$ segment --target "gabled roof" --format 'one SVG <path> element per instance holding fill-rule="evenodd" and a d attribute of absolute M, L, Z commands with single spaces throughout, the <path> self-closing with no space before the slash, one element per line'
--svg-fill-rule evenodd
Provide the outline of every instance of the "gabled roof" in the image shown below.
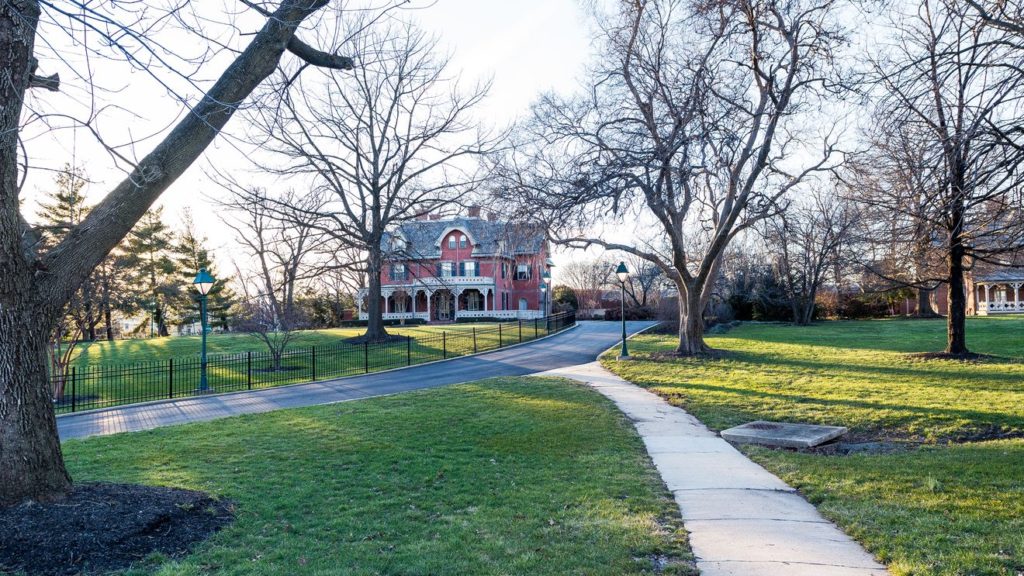
<path fill-rule="evenodd" d="M 382 240 L 385 257 L 392 258 L 426 259 L 439 258 L 441 254 L 441 242 L 445 233 L 453 229 L 463 231 L 471 238 L 474 245 L 472 256 L 492 256 L 500 253 L 506 256 L 540 253 L 546 239 L 544 229 L 538 225 L 495 221 L 460 216 L 442 220 L 416 220 L 404 222 L 392 233 L 387 233 Z M 396 236 L 404 240 L 406 244 L 402 249 L 392 250 L 392 239 Z"/>

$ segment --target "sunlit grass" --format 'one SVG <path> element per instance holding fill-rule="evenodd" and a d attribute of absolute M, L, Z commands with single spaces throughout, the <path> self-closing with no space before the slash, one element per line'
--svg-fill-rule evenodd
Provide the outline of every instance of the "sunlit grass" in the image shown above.
<path fill-rule="evenodd" d="M 506 378 L 369 400 L 264 414 L 65 443 L 65 454 L 74 479 L 161 484 L 208 491 L 237 503 L 237 520 L 182 561 L 151 560 L 133 573 L 167 575 L 229 574 L 447 574 L 613 575 L 654 573 L 658 564 L 665 574 L 691 574 L 690 558 L 675 504 L 661 482 L 632 427 L 607 400 L 589 389 L 558 379 Z"/>
<path fill-rule="evenodd" d="M 512 321 L 503 323 L 481 323 L 435 326 L 394 326 L 388 328 L 390 335 L 409 338 L 377 343 L 353 344 L 347 340 L 364 332 L 358 328 L 342 328 L 299 332 L 295 335 L 278 366 L 273 363 L 265 345 L 252 336 L 244 334 L 216 334 L 209 337 L 208 386 L 218 392 L 246 390 L 351 376 L 492 350 L 515 343 L 524 342 L 548 335 L 546 322 Z M 155 339 L 92 343 L 84 346 L 73 365 L 76 371 L 66 387 L 64 400 L 55 406 L 59 412 L 97 408 L 129 403 L 176 398 L 192 394 L 200 387 L 201 365 L 198 354 L 200 337 L 173 337 Z"/>
<path fill-rule="evenodd" d="M 625 378 L 651 389 L 689 411 L 716 430 L 758 419 L 837 424 L 850 427 L 853 440 L 924 442 L 924 447 L 883 454 L 827 456 L 744 447 L 752 457 L 798 488 L 899 575 L 985 575 L 1018 576 L 1024 572 L 1024 412 L 1024 317 L 972 318 L 968 323 L 968 342 L 973 351 L 996 356 L 976 363 L 914 359 L 912 353 L 942 350 L 946 331 L 942 320 L 833 322 L 801 327 L 778 324 L 745 324 L 707 342 L 726 353 L 720 360 L 651 359 L 650 354 L 673 349 L 672 336 L 640 336 L 630 343 L 637 362 L 618 362 L 607 356 L 602 362 Z M 1000 437 L 1008 439 L 977 442 L 972 440 Z"/>

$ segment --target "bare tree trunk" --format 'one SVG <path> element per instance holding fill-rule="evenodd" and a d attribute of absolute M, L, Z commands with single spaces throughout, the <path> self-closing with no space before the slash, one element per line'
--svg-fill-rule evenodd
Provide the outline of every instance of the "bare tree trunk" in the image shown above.
<path fill-rule="evenodd" d="M 387 339 L 388 335 L 384 325 L 380 307 L 381 293 L 381 274 L 383 263 L 383 257 L 380 250 L 371 248 L 368 252 L 367 265 L 368 281 L 367 304 L 368 318 L 367 329 L 363 337 L 371 341 Z"/>
<path fill-rule="evenodd" d="M 704 341 L 704 327 L 703 314 L 704 304 L 701 292 L 694 281 L 693 285 L 686 285 L 680 286 L 679 309 L 680 318 L 679 331 L 679 343 L 675 352 L 682 356 L 700 356 L 706 354 L 711 350 Z"/>
<path fill-rule="evenodd" d="M 27 312 L 34 309 L 33 302 L 16 302 L 15 306 L 0 306 L 0 463 L 0 506 L 10 505 L 26 499 L 59 498 L 70 488 L 71 480 L 64 467 L 46 370 L 49 329 Z M 4 293 L 4 301 L 10 295 Z"/>
<path fill-rule="evenodd" d="M 947 324 L 947 353 L 961 355 L 969 353 L 966 342 L 966 309 L 967 301 L 964 286 L 964 250 L 960 241 L 956 238 L 953 242 L 948 259 L 948 280 L 949 290 Z"/>
<path fill-rule="evenodd" d="M 934 290 L 923 288 L 918 288 L 917 293 L 917 316 L 928 318 L 938 316 L 938 315 L 933 307 L 931 299 Z"/>

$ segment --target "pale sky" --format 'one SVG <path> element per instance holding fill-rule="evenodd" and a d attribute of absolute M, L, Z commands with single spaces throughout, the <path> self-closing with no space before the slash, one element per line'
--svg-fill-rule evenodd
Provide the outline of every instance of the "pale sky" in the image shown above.
<path fill-rule="evenodd" d="M 505 126 L 527 111 L 541 91 L 570 91 L 576 88 L 592 52 L 588 20 L 579 0 L 439 0 L 412 2 L 421 9 L 403 10 L 399 17 L 411 19 L 440 37 L 441 47 L 452 55 L 452 70 L 461 71 L 464 80 L 493 79 L 493 88 L 478 112 L 479 117 L 497 126 Z M 74 77 L 84 69 L 92 70 L 101 84 L 117 91 L 97 97 L 132 109 L 132 115 L 111 108 L 96 122 L 109 142 L 124 142 L 141 134 L 152 133 L 172 124 L 181 112 L 181 104 L 153 79 L 119 64 L 74 57 L 75 50 L 62 50 L 54 33 L 45 38 L 62 56 L 41 59 L 40 73 L 60 72 L 62 80 L 62 93 L 32 93 L 37 109 L 85 108 L 92 97 L 84 79 Z M 33 166 L 41 167 L 30 172 L 22 195 L 28 215 L 35 215 L 35 204 L 43 192 L 51 187 L 53 171 L 69 161 L 85 167 L 92 182 L 88 188 L 90 201 L 95 202 L 125 176 L 108 153 L 104 152 L 85 129 L 51 131 L 37 125 L 28 146 Z M 250 174 L 252 169 L 231 142 L 221 137 L 202 159 L 177 180 L 161 198 L 167 222 L 175 226 L 182 209 L 190 206 L 200 231 L 208 236 L 222 270 L 229 269 L 231 236 L 218 219 L 217 208 L 203 196 L 217 193 L 202 170 L 207 161 L 224 170 L 237 169 L 240 174 Z M 228 61 L 226 55 L 215 59 L 203 76 L 213 79 Z M 135 146 L 135 155 L 145 155 L 156 140 Z M 238 128 L 236 117 L 228 128 Z"/>

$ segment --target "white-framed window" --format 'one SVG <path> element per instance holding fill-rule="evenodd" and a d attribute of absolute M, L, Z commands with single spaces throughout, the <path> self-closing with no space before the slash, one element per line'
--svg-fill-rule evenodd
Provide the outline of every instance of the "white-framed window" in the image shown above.
<path fill-rule="evenodd" d="M 478 269 L 477 262 L 473 261 L 466 261 L 460 264 L 462 268 L 461 275 L 465 276 L 474 277 L 478 275 Z"/>
<path fill-rule="evenodd" d="M 517 266 L 515 280 L 529 280 L 531 277 L 531 271 L 532 267 L 527 264 L 520 264 Z"/>
<path fill-rule="evenodd" d="M 523 311 L 528 310 L 528 302 L 526 298 L 520 298 L 519 301 L 519 310 Z"/>
<path fill-rule="evenodd" d="M 482 310 L 482 296 L 478 291 L 475 291 L 467 293 L 466 298 L 467 307 L 469 311 L 477 311 Z"/>
<path fill-rule="evenodd" d="M 457 243 L 457 235 L 455 234 L 451 234 L 448 239 L 448 249 L 452 250 L 456 249 Z"/>
<path fill-rule="evenodd" d="M 404 263 L 397 263 L 391 265 L 391 270 L 390 275 L 392 280 L 397 281 L 405 281 L 407 278 L 406 272 L 406 268 Z"/>
<path fill-rule="evenodd" d="M 454 274 L 454 267 L 452 262 L 441 262 L 439 266 L 438 272 L 440 277 L 452 277 Z"/>
<path fill-rule="evenodd" d="M 468 241 L 466 236 L 464 235 L 460 235 L 459 240 L 459 248 L 464 249 L 468 247 Z"/>

